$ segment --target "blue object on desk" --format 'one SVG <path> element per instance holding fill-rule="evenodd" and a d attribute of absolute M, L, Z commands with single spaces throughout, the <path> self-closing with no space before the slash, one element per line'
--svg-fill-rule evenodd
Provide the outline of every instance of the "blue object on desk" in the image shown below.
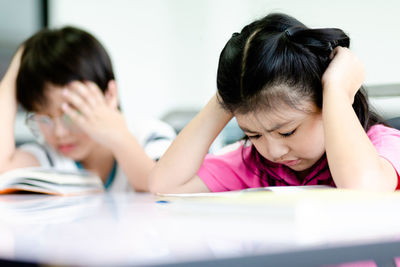
<path fill-rule="evenodd" d="M 171 202 L 164 200 L 159 200 L 157 201 L 156 202 L 156 203 L 165 204 L 166 204 Z"/>

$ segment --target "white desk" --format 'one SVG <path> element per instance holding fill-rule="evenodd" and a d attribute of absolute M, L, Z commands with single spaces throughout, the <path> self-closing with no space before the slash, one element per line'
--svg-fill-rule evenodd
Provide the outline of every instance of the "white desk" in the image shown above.
<path fill-rule="evenodd" d="M 370 258 L 385 264 L 394 256 L 400 256 L 400 194 L 368 196 L 364 194 L 330 192 L 309 194 L 266 194 L 248 197 L 232 197 L 225 199 L 191 199 L 179 200 L 169 199 L 170 203 L 157 203 L 158 198 L 149 194 L 113 195 L 95 195 L 75 197 L 57 197 L 42 195 L 0 195 L 0 259 L 50 264 L 77 265 L 139 265 L 154 265 L 201 266 L 205 264 L 223 266 L 316 266 Z"/>

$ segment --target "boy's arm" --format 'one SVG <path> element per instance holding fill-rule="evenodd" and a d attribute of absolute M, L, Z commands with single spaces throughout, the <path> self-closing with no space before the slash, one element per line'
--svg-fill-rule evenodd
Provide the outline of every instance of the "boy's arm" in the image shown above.
<path fill-rule="evenodd" d="M 217 95 L 214 95 L 205 107 L 180 133 L 163 156 L 157 163 L 151 172 L 149 180 L 149 187 L 151 192 L 156 193 L 172 193 L 195 192 L 205 192 L 210 191 L 197 175 L 197 173 L 212 143 L 220 132 L 232 117 L 232 114 L 224 110 L 218 102 Z"/>
<path fill-rule="evenodd" d="M 332 176 L 336 185 L 341 188 L 359 189 L 379 191 L 391 191 L 395 190 L 397 183 L 397 175 L 392 165 L 386 160 L 379 156 L 375 148 L 360 123 L 352 107 L 354 96 L 360 87 L 364 79 L 364 70 L 361 64 L 355 56 L 346 48 L 339 47 L 335 49 L 335 56 L 324 74 L 322 79 L 323 87 L 323 118 L 325 137 L 326 152 L 329 165 Z"/>
<path fill-rule="evenodd" d="M 21 151 L 15 148 L 14 126 L 17 109 L 16 90 L 16 80 L 23 49 L 20 47 L 14 56 L 8 69 L 0 84 L 0 151 L 0 173 L 15 168 L 33 166 L 37 166 L 40 164 L 33 155 L 27 152 Z"/>

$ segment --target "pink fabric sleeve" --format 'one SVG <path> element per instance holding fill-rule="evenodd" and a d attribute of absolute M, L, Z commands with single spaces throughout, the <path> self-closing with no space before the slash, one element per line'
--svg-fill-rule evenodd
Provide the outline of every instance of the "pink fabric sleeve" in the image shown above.
<path fill-rule="evenodd" d="M 384 158 L 391 163 L 395 170 L 397 174 L 398 180 L 398 184 L 396 190 L 400 188 L 400 182 L 399 184 L 400 176 L 400 131 L 392 128 L 386 127 L 382 125 L 376 125 L 371 127 L 367 134 L 375 148 L 380 156 Z"/>
<path fill-rule="evenodd" d="M 249 170 L 243 162 L 242 155 L 243 146 L 242 145 L 237 148 L 224 154 L 214 155 L 210 154 L 206 156 L 200 169 L 198 175 L 212 192 L 219 192 L 224 191 L 239 190 L 251 187 L 267 186 L 260 183 L 260 178 L 254 173 Z M 250 149 L 244 148 L 246 153 L 248 153 Z"/>

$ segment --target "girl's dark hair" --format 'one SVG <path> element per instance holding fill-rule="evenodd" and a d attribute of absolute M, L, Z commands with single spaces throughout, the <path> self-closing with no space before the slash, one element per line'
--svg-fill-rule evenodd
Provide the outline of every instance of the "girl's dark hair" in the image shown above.
<path fill-rule="evenodd" d="M 323 74 L 330 62 L 330 54 L 336 46 L 350 47 L 350 39 L 342 30 L 333 28 L 317 29 L 310 29 L 294 18 L 284 14 L 274 13 L 252 23 L 243 28 L 240 33 L 234 33 L 220 54 L 217 79 L 218 92 L 222 99 L 221 104 L 230 112 L 243 114 L 267 108 L 275 109 L 282 103 L 294 108 L 300 108 L 305 99 L 313 102 L 317 107 L 322 108 L 322 88 L 321 79 Z M 369 107 L 367 96 L 364 89 L 360 88 L 355 97 L 353 107 L 362 125 L 366 131 L 373 125 L 382 121 Z"/>
<path fill-rule="evenodd" d="M 277 110 L 281 104 L 285 104 L 293 108 L 300 109 L 305 100 L 310 101 L 322 109 L 322 89 L 321 78 L 331 60 L 330 55 L 335 46 L 349 47 L 350 39 L 342 30 L 333 28 L 317 29 L 310 29 L 294 18 L 284 14 L 273 13 L 244 27 L 240 33 L 234 33 L 223 49 L 220 55 L 217 78 L 217 86 L 221 104 L 226 109 L 235 114 L 245 114 L 249 112 L 255 112 L 261 109 Z M 353 109 L 366 132 L 372 125 L 383 122 L 381 118 L 370 109 L 365 89 L 361 88 L 354 97 Z M 254 170 L 258 175 L 267 179 L 269 185 L 275 185 L 276 181 L 281 180 L 278 176 L 271 172 L 272 168 L 268 168 L 268 163 L 257 151 L 253 145 L 250 155 L 250 159 L 259 162 L 260 170 Z M 248 165 L 242 153 L 244 164 Z"/>
<path fill-rule="evenodd" d="M 111 61 L 106 51 L 97 39 L 90 34 L 82 30 L 72 27 L 65 27 L 53 30 L 47 29 L 42 30 L 31 37 L 23 43 L 24 49 L 21 60 L 21 63 L 17 78 L 17 99 L 24 109 L 28 111 L 35 111 L 46 104 L 45 92 L 47 83 L 63 86 L 74 80 L 95 82 L 103 92 L 107 89 L 108 81 L 115 79 Z"/>

